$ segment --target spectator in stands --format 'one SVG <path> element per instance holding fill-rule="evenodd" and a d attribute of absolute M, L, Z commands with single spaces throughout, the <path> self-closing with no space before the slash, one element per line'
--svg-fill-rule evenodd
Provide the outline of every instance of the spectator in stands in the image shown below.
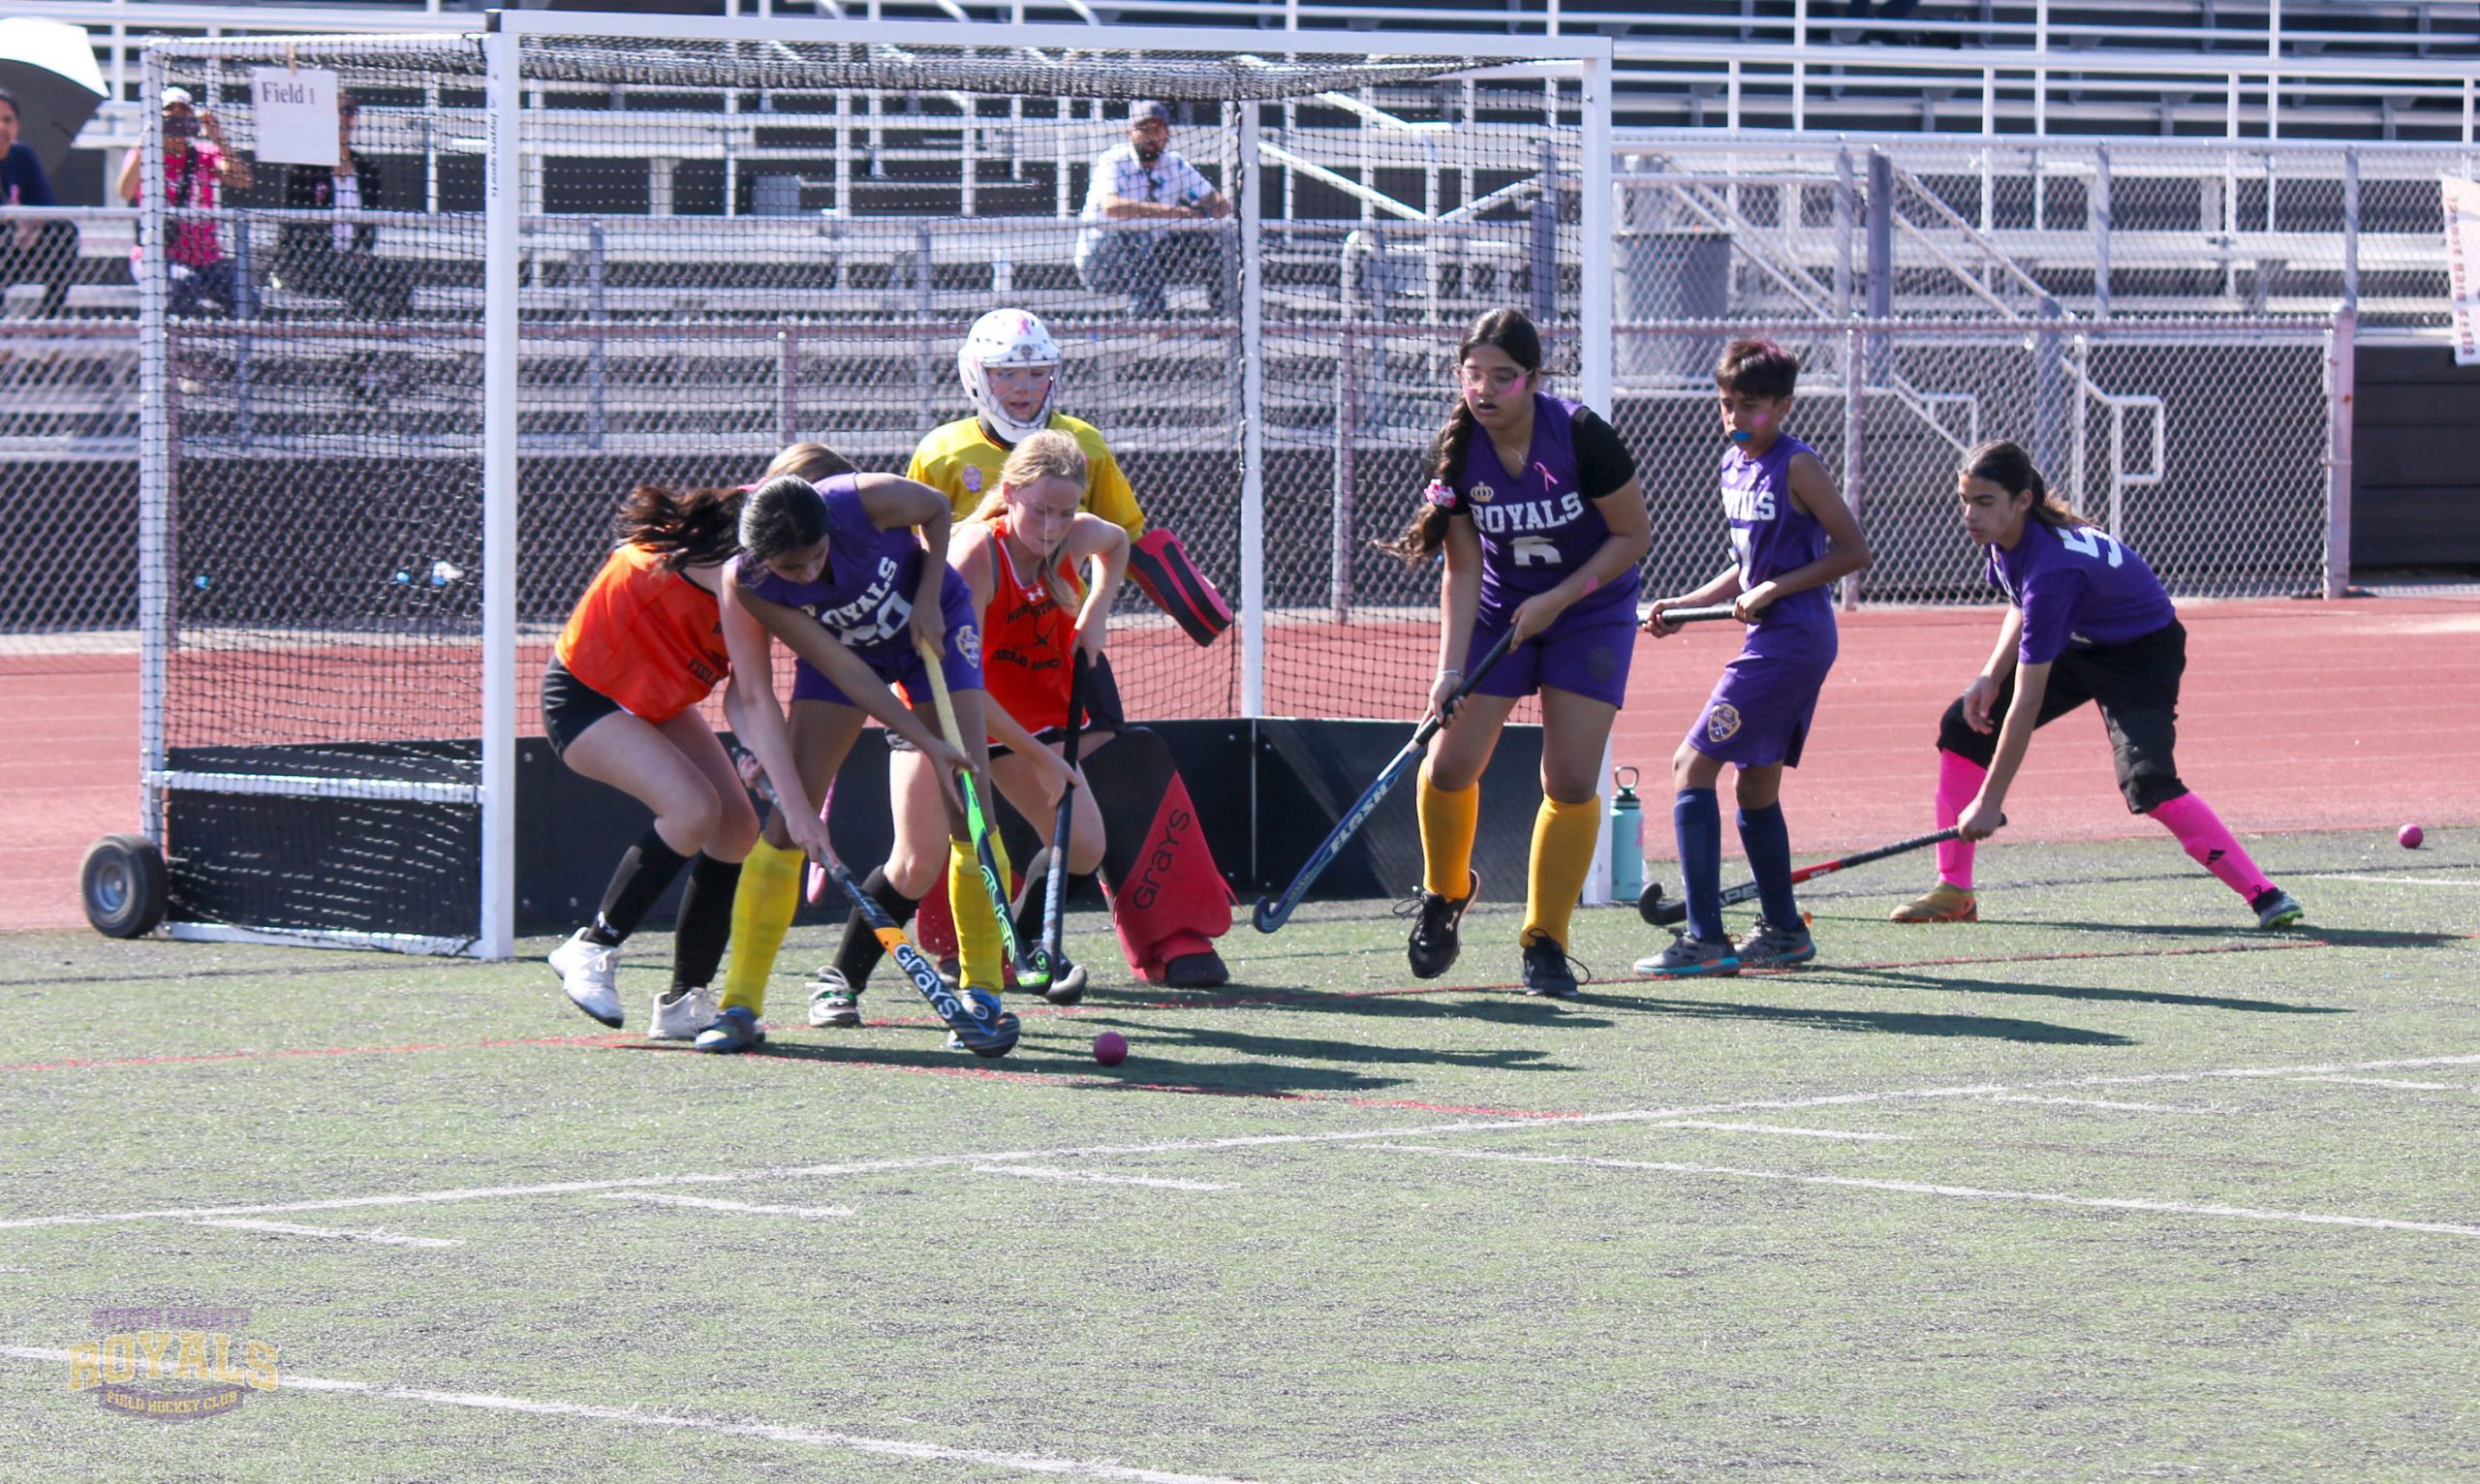
<path fill-rule="evenodd" d="M 351 147 L 358 108 L 349 94 L 338 96 L 339 148 L 336 166 L 294 165 L 287 167 L 283 205 L 294 210 L 331 210 L 339 216 L 329 225 L 287 223 L 278 245 L 277 283 L 286 289 L 343 299 L 356 319 L 402 318 L 407 298 L 400 278 L 373 255 L 378 230 L 370 223 L 349 221 L 346 212 L 382 209 L 385 201 L 383 178 L 377 162 Z"/>
<path fill-rule="evenodd" d="M 1213 314 L 1224 315 L 1232 277 L 1228 233 L 1224 230 L 1174 232 L 1154 224 L 1225 217 L 1231 204 L 1181 155 L 1168 149 L 1169 112 L 1163 102 L 1145 100 L 1130 105 L 1128 141 L 1101 153 L 1093 164 L 1075 259 L 1080 280 L 1095 293 L 1129 292 L 1132 314 L 1148 317 L 1163 315 L 1167 283 L 1204 281 Z"/>
<path fill-rule="evenodd" d="M 47 317 L 60 313 L 78 255 L 76 228 L 65 222 L 40 222 L 18 219 L 0 226 L 0 292 L 18 282 L 37 282 L 46 290 L 40 313 Z M 21 141 L 18 108 L 15 95 L 0 89 L 0 202 L 10 206 L 52 206 L 57 204 L 39 156 L 32 146 Z"/>
<path fill-rule="evenodd" d="M 212 112 L 195 109 L 190 92 L 175 85 L 162 94 L 165 185 L 170 206 L 210 212 L 216 205 L 217 189 L 246 190 L 254 183 L 249 164 L 229 149 L 219 121 Z M 247 314 L 246 292 L 221 249 L 213 220 L 183 215 L 170 227 L 170 312 L 174 317 L 193 317 L 203 311 Z M 116 186 L 117 196 L 135 205 L 140 201 L 140 149 L 133 147 L 125 158 Z"/>

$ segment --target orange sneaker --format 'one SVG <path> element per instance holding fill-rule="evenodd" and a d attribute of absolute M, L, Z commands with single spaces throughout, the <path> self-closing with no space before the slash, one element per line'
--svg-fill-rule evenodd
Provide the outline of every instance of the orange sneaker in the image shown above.
<path fill-rule="evenodd" d="M 1972 891 L 1940 881 L 1931 891 L 1896 909 L 1889 913 L 1889 921 L 1912 923 L 1977 921 L 1976 896 Z"/>

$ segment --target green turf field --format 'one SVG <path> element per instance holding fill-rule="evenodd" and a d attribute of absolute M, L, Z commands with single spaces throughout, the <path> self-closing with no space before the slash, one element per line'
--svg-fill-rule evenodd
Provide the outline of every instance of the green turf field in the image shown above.
<path fill-rule="evenodd" d="M 1557 1006 L 1513 995 L 1515 912 L 1476 909 L 1450 978 L 1414 987 L 1382 909 L 1309 908 L 1277 938 L 1235 930 L 1230 989 L 1191 995 L 1129 986 L 1096 914 L 1072 938 L 1101 985 L 1075 1013 L 1023 996 L 1025 1042 L 999 1064 L 941 1050 L 942 1032 L 883 970 L 859 1032 L 807 1030 L 801 982 L 826 939 L 797 936 L 777 977 L 770 1054 L 733 1060 L 647 1047 L 576 1015 L 545 968 L 38 934 L 1 937 L 0 1477 L 452 1480 L 1178 1478 L 1273 1480 L 2445 1478 L 2479 1470 L 2480 844 L 2451 829 L 2414 855 L 2372 834 L 2251 841 L 2314 926 L 2268 936 L 2167 841 L 1985 851 L 1981 925 L 1906 929 L 1876 919 L 1928 872 L 1915 857 L 1815 883 L 1822 968 L 1657 987 L 1625 976 L 1655 937 L 1624 910 L 1582 913 L 1576 952 L 1603 980 Z M 225 1415 L 175 1423 L 116 1416 L 72 1383 L 69 1347 L 98 1341 L 98 1306 L 243 1307 L 234 1334 L 277 1346 L 280 1385 Z M 622 973 L 633 1026 L 667 964 L 668 940 L 642 939 Z M 1134 1046 L 1115 1071 L 1086 1055 L 1105 1028 Z"/>

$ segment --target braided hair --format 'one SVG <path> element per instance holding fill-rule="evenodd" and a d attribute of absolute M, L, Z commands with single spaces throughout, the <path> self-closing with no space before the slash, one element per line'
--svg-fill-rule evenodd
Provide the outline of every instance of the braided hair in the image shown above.
<path fill-rule="evenodd" d="M 1488 345 L 1500 349 L 1528 373 L 1537 375 L 1544 359 L 1538 329 L 1522 311 L 1508 306 L 1485 313 L 1471 327 L 1458 345 L 1457 366 L 1476 349 Z M 1430 488 L 1451 487 L 1465 461 L 1473 435 L 1479 424 L 1461 389 L 1446 421 L 1432 443 L 1436 453 L 1428 474 Z M 1379 548 L 1416 566 L 1436 554 L 1444 543 L 1450 510 L 1425 492 L 1414 515 L 1394 541 L 1376 543 Z"/>

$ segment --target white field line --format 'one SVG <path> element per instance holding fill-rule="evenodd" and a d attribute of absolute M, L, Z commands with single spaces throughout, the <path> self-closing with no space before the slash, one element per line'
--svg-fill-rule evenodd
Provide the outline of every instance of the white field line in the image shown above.
<path fill-rule="evenodd" d="M 740 1214 L 773 1215 L 822 1219 L 848 1218 L 855 1214 L 851 1208 L 837 1206 L 810 1207 L 756 1204 L 702 1197 L 649 1191 L 603 1192 L 601 1198 L 608 1200 L 628 1200 L 701 1210 L 710 1210 Z"/>
<path fill-rule="evenodd" d="M 277 1389 L 356 1394 L 386 1400 L 601 1421 L 796 1443 L 921 1461 L 961 1464 L 1035 1473 L 1124 1481 L 1133 1484 L 1248 1484 L 1244 1481 L 1135 1468 L 1110 1461 L 1084 1460 L 872 1438 L 825 1430 L 656 1413 L 628 1408 L 325 1378 L 282 1372 Z M 0 1357 L 67 1365 L 71 1355 L 67 1349 L 0 1345 Z"/>
<path fill-rule="evenodd" d="M 1664 1128 L 1683 1128 L 1860 1141 L 1912 1141 L 1912 1136 L 1900 1134 L 1697 1120 L 1678 1120 L 1657 1123 L 1650 1127 Z"/>
<path fill-rule="evenodd" d="M 229 1206 L 66 1214 L 0 1220 L 0 1230 L 270 1214 L 591 1193 L 618 1190 L 830 1178 L 891 1171 L 1030 1161 L 1283 1147 L 1628 1123 L 1658 1123 L 1690 1118 L 1950 1098 L 1982 1098 L 2002 1094 L 2197 1081 L 2212 1078 L 2278 1078 L 2319 1073 L 2480 1065 L 2480 1054 L 2458 1054 L 2355 1063 L 2105 1075 L 2010 1084 L 1989 1083 L 1546 1117 L 1480 1120 L 1351 1130 L 1257 1134 L 1142 1143 L 882 1159 L 840 1163 L 445 1190 Z"/>
<path fill-rule="evenodd" d="M 2404 1090 L 2433 1091 L 2468 1091 L 2460 1085 L 2381 1078 L 2341 1075 L 2300 1076 L 2291 1080 L 2307 1083 L 2327 1083 Z"/>
<path fill-rule="evenodd" d="M 285 1222 L 227 1218 L 200 1218 L 187 1221 L 185 1224 L 324 1239 L 366 1242 L 374 1244 L 429 1248 L 450 1248 L 464 1245 L 461 1240 L 400 1235 L 378 1230 L 356 1231 L 302 1225 Z"/>
<path fill-rule="evenodd" d="M 2059 1097 L 2000 1094 L 1976 1100 L 1998 1102 L 2087 1107 L 2120 1111 L 2198 1114 L 2218 1113 L 2220 1109 Z"/>
<path fill-rule="evenodd" d="M 1021 1164 L 981 1164 L 974 1166 L 975 1172 L 1067 1181 L 1125 1185 L 1195 1191 L 1219 1191 L 1236 1189 L 1230 1185 L 1186 1180 L 1122 1175 L 1094 1171 L 1080 1171 Z"/>
<path fill-rule="evenodd" d="M 1760 1170 L 1703 1164 L 1515 1153 L 1391 1143 L 1371 1146 L 1383 1151 L 1472 1159 L 1740 1178 L 1996 1201 L 2020 1202 L 2153 1213 L 2218 1217 L 2298 1223 L 2402 1230 L 2480 1238 L 2480 1225 L 2414 1221 L 2382 1218 L 2293 1212 L 2134 1198 L 2087 1197 L 2049 1192 L 2004 1190 L 1868 1178 Z"/>
<path fill-rule="evenodd" d="M 2310 875 L 2308 879 L 2313 880 L 2471 889 L 2480 887 L 2480 880 L 2463 880 L 2417 878 L 2368 874 L 2333 873 Z"/>

